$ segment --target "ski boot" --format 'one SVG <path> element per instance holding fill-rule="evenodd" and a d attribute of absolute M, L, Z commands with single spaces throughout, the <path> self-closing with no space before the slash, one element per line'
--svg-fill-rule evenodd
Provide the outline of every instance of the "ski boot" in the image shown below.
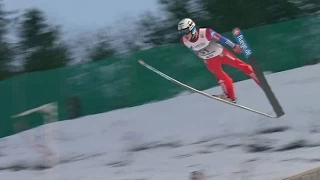
<path fill-rule="evenodd" d="M 226 93 L 223 93 L 219 95 L 212 95 L 214 96 L 227 101 L 234 103 L 236 103 L 236 99 L 238 98 L 236 98 L 233 100 L 230 98 L 229 97 Z"/>

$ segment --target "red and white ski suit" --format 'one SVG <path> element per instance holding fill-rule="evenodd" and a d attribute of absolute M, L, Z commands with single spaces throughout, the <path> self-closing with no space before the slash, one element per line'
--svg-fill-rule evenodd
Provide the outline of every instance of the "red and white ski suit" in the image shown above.
<path fill-rule="evenodd" d="M 228 39 L 209 28 L 201 28 L 197 30 L 198 35 L 195 41 L 189 41 L 183 36 L 181 39 L 182 44 L 189 48 L 201 58 L 203 59 L 209 71 L 213 73 L 221 86 L 224 92 L 230 99 L 235 100 L 236 98 L 235 92 L 233 84 L 233 80 L 223 70 L 221 65 L 225 64 L 238 69 L 250 77 L 258 84 L 259 83 L 251 66 L 238 58 L 231 52 L 220 44 L 227 45 L 235 51 L 240 53 L 241 51 L 240 47 L 235 44 Z"/>

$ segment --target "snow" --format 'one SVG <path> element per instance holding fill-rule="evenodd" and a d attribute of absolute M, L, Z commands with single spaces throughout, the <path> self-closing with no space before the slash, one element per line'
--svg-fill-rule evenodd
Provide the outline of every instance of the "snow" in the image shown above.
<path fill-rule="evenodd" d="M 78 119 L 49 124 L 0 139 L 0 178 L 7 180 L 15 180 L 19 179 L 38 180 L 48 179 L 53 180 L 143 180 L 177 180 L 188 179 L 188 173 L 194 170 L 204 170 L 209 179 L 228 180 L 232 179 L 269 180 L 278 180 L 303 171 L 320 166 L 320 108 L 317 95 L 320 85 L 320 64 L 267 75 L 268 81 L 283 107 L 286 114 L 278 119 L 271 119 L 208 98 L 198 94 L 182 93 L 178 96 L 167 100 L 95 115 L 86 116 Z M 235 84 L 238 96 L 239 103 L 270 113 L 274 113 L 264 94 L 252 80 L 246 80 Z M 35 143 L 48 146 L 53 154 L 37 151 Z M 46 138 L 45 130 L 49 130 L 53 140 L 50 144 L 45 144 Z M 220 86 L 205 91 L 212 93 L 220 93 Z M 299 148 L 285 148 L 289 145 L 300 145 Z"/>

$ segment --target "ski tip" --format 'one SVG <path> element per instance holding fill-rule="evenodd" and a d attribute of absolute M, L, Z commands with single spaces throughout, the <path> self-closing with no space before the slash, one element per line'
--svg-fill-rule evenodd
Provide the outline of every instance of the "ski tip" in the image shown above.
<path fill-rule="evenodd" d="M 138 61 L 140 64 L 144 64 L 144 61 L 143 60 L 139 60 Z"/>

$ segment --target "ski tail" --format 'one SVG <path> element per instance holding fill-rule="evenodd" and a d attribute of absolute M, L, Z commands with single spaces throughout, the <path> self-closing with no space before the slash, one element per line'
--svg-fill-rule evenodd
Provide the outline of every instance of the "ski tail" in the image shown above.
<path fill-rule="evenodd" d="M 252 67 L 256 75 L 256 76 L 260 83 L 261 87 L 265 94 L 268 100 L 277 116 L 278 117 L 282 117 L 285 113 L 279 102 L 266 79 L 264 74 L 260 67 L 259 67 L 257 59 L 254 57 L 252 51 L 247 42 L 243 34 L 240 29 L 237 27 L 232 30 L 232 33 L 237 42 L 241 48 L 244 56 L 248 62 Z"/>
<path fill-rule="evenodd" d="M 189 86 L 167 75 L 158 70 L 146 63 L 142 60 L 138 60 L 139 63 L 150 70 L 156 73 L 162 77 L 172 82 L 189 90 L 194 92 L 216 100 L 233 106 L 238 107 L 251 112 L 262 115 L 266 117 L 273 118 L 277 118 L 277 116 L 273 116 L 263 112 L 256 110 L 252 108 L 246 107 L 246 106 L 235 103 L 225 100 L 222 99 L 216 96 L 208 94 L 204 92 Z"/>

